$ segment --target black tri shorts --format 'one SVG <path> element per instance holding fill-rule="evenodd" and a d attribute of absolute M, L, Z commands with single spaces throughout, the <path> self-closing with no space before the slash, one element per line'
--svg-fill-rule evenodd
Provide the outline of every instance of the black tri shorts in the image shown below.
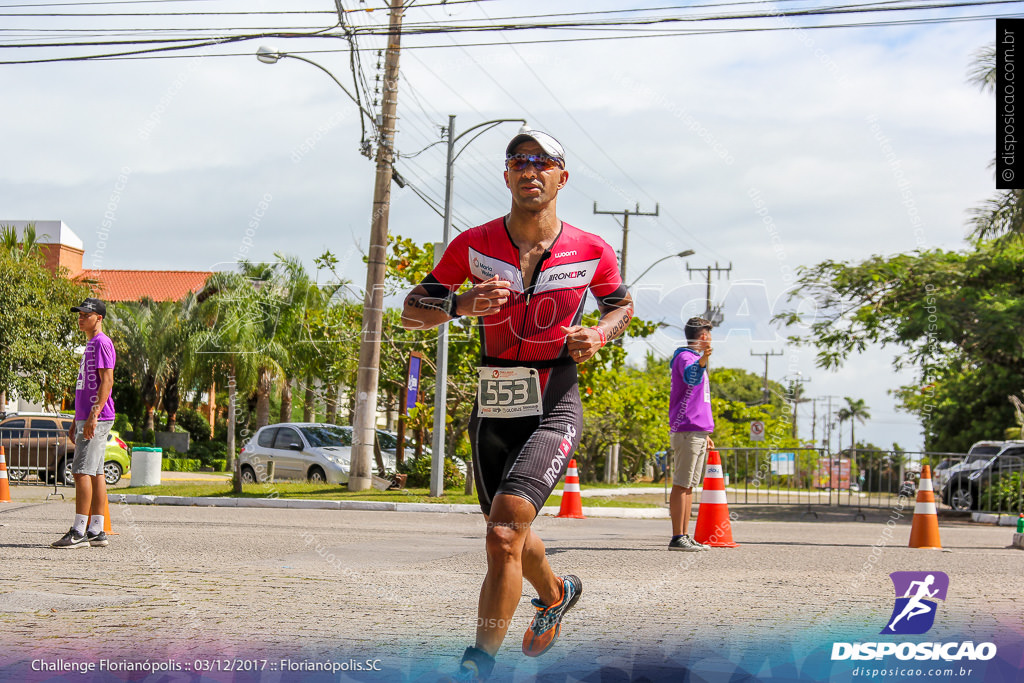
<path fill-rule="evenodd" d="M 511 418 L 479 418 L 475 406 L 469 424 L 473 454 L 474 474 L 481 510 L 488 515 L 495 496 L 499 494 L 515 495 L 529 500 L 539 512 L 564 472 L 580 441 L 582 430 L 582 412 L 575 365 L 551 368 L 542 399 L 543 415 Z"/>

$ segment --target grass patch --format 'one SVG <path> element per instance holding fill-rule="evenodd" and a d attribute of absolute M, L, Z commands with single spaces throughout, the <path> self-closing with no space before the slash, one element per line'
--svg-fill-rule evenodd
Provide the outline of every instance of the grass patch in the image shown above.
<path fill-rule="evenodd" d="M 245 485 L 240 497 L 233 493 L 230 483 L 218 482 L 192 482 L 112 490 L 111 493 L 189 497 L 260 498 L 276 497 L 282 499 L 374 501 L 393 502 L 458 504 L 479 504 L 475 494 L 467 495 L 461 492 L 446 492 L 442 497 L 430 497 L 428 488 L 416 488 L 387 491 L 373 489 L 357 492 L 349 492 L 344 486 L 301 482 L 289 482 Z M 582 505 L 590 507 L 663 507 L 664 498 L 659 489 L 659 493 L 609 497 L 585 497 Z M 555 492 L 548 498 L 546 506 L 561 506 L 561 492 Z"/>
<path fill-rule="evenodd" d="M 125 489 L 116 491 L 130 494 L 192 497 L 264 498 L 273 497 L 284 499 L 377 501 L 392 502 L 442 503 L 446 504 L 461 503 L 478 504 L 476 496 L 450 492 L 440 497 L 430 497 L 428 488 L 416 488 L 387 491 L 372 489 L 352 493 L 343 486 L 328 484 L 316 484 L 304 482 L 288 482 L 245 485 L 241 495 L 234 494 L 230 483 L 214 482 L 195 482 Z"/>

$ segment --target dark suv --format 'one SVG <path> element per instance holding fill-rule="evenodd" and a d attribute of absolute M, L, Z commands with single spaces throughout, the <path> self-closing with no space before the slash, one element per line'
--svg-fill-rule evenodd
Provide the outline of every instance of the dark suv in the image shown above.
<path fill-rule="evenodd" d="M 1015 473 L 1024 474 L 1024 441 L 1010 441 L 1004 443 L 996 455 L 977 454 L 968 456 L 962 464 L 950 469 L 948 479 L 943 485 L 941 492 L 943 502 L 954 509 L 963 511 L 980 509 L 980 502 L 985 491 L 1005 477 Z"/>

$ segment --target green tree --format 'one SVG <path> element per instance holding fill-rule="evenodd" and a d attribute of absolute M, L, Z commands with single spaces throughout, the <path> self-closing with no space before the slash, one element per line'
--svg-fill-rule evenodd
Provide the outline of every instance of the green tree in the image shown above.
<path fill-rule="evenodd" d="M 978 240 L 972 250 L 961 252 L 930 250 L 888 257 L 876 256 L 857 264 L 828 261 L 803 269 L 790 298 L 817 304 L 812 315 L 794 312 L 780 314 L 777 319 L 803 328 L 791 341 L 817 346 L 817 365 L 831 369 L 842 364 L 851 353 L 882 345 L 898 348 L 897 367 L 917 366 L 920 380 L 899 390 L 902 407 L 921 418 L 928 450 L 965 450 L 973 441 L 994 437 L 1012 422 L 1012 410 L 1004 398 L 1015 390 L 1024 371 L 1024 346 L 1018 331 L 1024 312 L 1024 243 Z"/>
<path fill-rule="evenodd" d="M 47 269 L 34 238 L 34 231 L 27 231 L 23 242 L 18 242 L 13 228 L 5 228 L 0 239 L 0 397 L 16 393 L 26 400 L 59 405 L 68 390 L 72 392 L 77 377 L 78 359 L 75 349 L 84 344 L 84 338 L 78 330 L 76 317 L 69 309 L 91 294 L 87 287 L 67 279 L 67 271 L 62 269 L 56 274 Z"/>

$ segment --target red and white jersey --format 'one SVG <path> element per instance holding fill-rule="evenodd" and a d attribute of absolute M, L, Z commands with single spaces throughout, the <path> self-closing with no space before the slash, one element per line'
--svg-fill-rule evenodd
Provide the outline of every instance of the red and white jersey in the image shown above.
<path fill-rule="evenodd" d="M 432 272 L 422 283 L 432 296 L 448 296 L 468 280 L 475 285 L 496 275 L 510 283 L 511 296 L 495 314 L 480 318 L 484 365 L 523 365 L 544 368 L 571 362 L 565 349 L 565 334 L 560 327 L 580 324 L 588 289 L 599 300 L 625 297 L 626 289 L 622 283 L 614 250 L 601 238 L 563 222 L 559 234 L 536 266 L 530 283 L 524 282 L 519 251 L 505 227 L 503 217 L 468 230 L 455 237 Z"/>

